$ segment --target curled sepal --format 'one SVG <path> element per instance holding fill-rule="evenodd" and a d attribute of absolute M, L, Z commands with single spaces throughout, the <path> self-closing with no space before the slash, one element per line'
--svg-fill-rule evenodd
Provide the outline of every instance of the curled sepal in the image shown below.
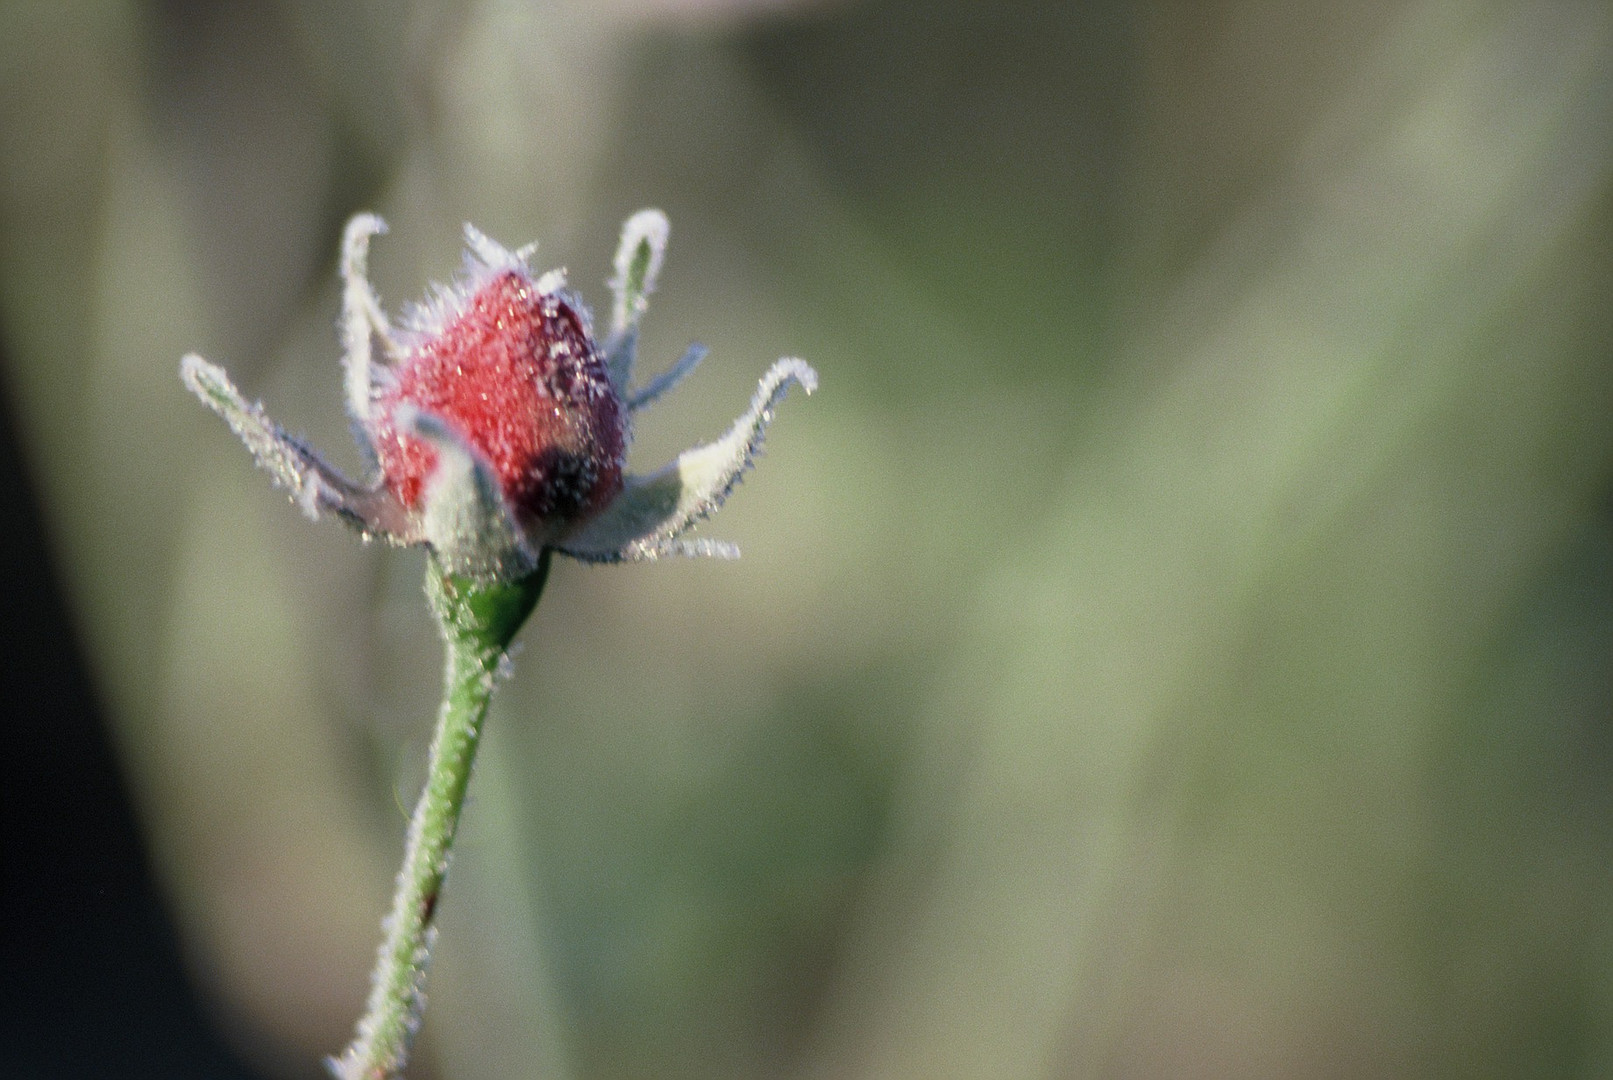
<path fill-rule="evenodd" d="M 532 572 L 538 557 L 513 516 L 495 470 L 483 455 L 440 418 L 406 403 L 397 407 L 393 414 L 398 430 L 432 444 L 438 460 L 423 490 L 418 518 L 420 534 L 448 573 L 482 583 L 513 580 Z"/>
<path fill-rule="evenodd" d="M 817 387 L 816 372 L 802 360 L 791 358 L 777 361 L 761 379 L 750 406 L 721 440 L 682 453 L 673 462 L 646 477 L 629 476 L 616 500 L 598 516 L 560 540 L 556 546 L 565 553 L 586 561 L 607 562 L 652 560 L 672 555 L 688 555 L 733 558 L 739 553 L 732 545 L 709 541 L 681 541 L 679 537 L 699 521 L 717 511 L 747 469 L 753 464 L 776 407 L 793 383 L 810 395 Z"/>
<path fill-rule="evenodd" d="M 606 347 L 606 363 L 610 381 L 619 393 L 625 393 L 631 379 L 637 341 L 638 325 L 645 311 L 648 296 L 654 291 L 664 259 L 670 225 L 663 211 L 651 208 L 638 211 L 624 223 L 614 263 L 615 274 L 609 283 L 614 296 L 610 332 Z"/>
<path fill-rule="evenodd" d="M 344 231 L 341 260 L 341 274 L 343 282 L 343 302 L 340 328 L 344 352 L 344 388 L 349 413 L 361 433 L 370 422 L 374 373 L 373 341 L 379 337 L 388 360 L 395 359 L 398 349 L 392 338 L 389 322 L 367 277 L 367 258 L 370 239 L 387 231 L 386 223 L 376 214 L 362 213 L 352 218 Z M 360 437 L 360 445 L 368 453 L 370 449 L 366 440 Z"/>
<path fill-rule="evenodd" d="M 181 380 L 199 399 L 222 418 L 249 449 L 258 465 L 270 473 L 277 485 L 283 487 L 308 517 L 315 520 L 325 513 L 333 513 L 368 534 L 383 535 L 397 543 L 413 543 L 417 539 L 404 511 L 384 488 L 362 488 L 354 484 L 267 416 L 261 406 L 245 400 L 222 369 L 195 354 L 186 354 L 180 365 Z"/>

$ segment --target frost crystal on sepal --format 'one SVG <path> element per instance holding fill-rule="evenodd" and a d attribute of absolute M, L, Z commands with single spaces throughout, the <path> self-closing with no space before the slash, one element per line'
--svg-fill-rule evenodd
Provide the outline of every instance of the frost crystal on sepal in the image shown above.
<path fill-rule="evenodd" d="M 352 483 L 242 397 L 222 370 L 193 355 L 180 365 L 185 384 L 230 424 L 256 459 L 312 518 L 328 511 L 392 543 L 429 545 L 449 572 L 482 581 L 507 581 L 530 572 L 546 547 L 589 561 L 650 560 L 673 554 L 734 558 L 733 545 L 681 539 L 686 530 L 716 510 L 754 460 L 773 410 L 793 383 L 812 393 L 817 375 L 800 359 L 780 360 L 763 378 L 750 407 L 722 440 L 688 451 L 658 472 L 639 478 L 624 472 L 630 415 L 671 390 L 698 366 L 706 350 L 695 344 L 670 368 L 637 390 L 630 387 L 640 321 L 664 260 L 669 225 L 660 210 L 644 210 L 627 221 L 616 256 L 610 333 L 603 350 L 595 344 L 590 313 L 554 270 L 534 279 L 528 266 L 535 244 L 512 251 L 467 224 L 465 269 L 450 286 L 434 286 L 394 330 L 366 276 L 369 241 L 387 228 L 375 214 L 358 214 L 345 229 L 342 248 L 344 388 L 348 411 L 373 475 L 364 485 Z"/>

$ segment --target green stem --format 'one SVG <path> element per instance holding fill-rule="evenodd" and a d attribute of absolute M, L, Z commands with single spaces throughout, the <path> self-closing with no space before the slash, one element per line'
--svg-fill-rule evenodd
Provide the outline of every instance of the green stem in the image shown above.
<path fill-rule="evenodd" d="M 545 549 L 534 572 L 512 583 L 481 585 L 443 573 L 433 557 L 428 563 L 426 590 L 446 646 L 444 699 L 430 753 L 426 783 L 409 822 L 404 858 L 378 956 L 368 1003 L 351 1045 L 327 1063 L 337 1080 L 389 1080 L 400 1075 L 423 1011 L 426 974 L 436 930 L 434 918 L 488 705 L 498 678 L 498 667 L 513 637 L 537 603 L 549 570 L 550 553 Z"/>

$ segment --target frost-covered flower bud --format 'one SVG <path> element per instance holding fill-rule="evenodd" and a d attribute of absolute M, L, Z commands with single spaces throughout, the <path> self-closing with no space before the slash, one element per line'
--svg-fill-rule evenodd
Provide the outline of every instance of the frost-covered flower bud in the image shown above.
<path fill-rule="evenodd" d="M 221 369 L 192 354 L 180 366 L 185 383 L 225 420 L 311 517 L 332 511 L 364 531 L 399 544 L 428 544 L 447 571 L 482 580 L 510 580 L 531 570 L 546 547 L 589 561 L 652 559 L 671 554 L 735 556 L 732 546 L 680 537 L 718 507 L 753 461 L 773 409 L 793 382 L 812 392 L 817 375 L 799 359 L 780 360 L 765 374 L 749 408 L 722 440 L 687 451 L 655 473 L 635 477 L 624 470 L 633 413 L 681 381 L 705 355 L 699 345 L 643 388 L 629 390 L 640 319 L 662 263 L 668 231 L 664 214 L 648 209 L 628 219 L 616 259 L 611 328 L 603 345 L 595 340 L 589 313 L 556 270 L 534 278 L 527 264 L 532 248 L 511 252 L 468 225 L 466 272 L 450 287 L 438 287 L 393 330 L 365 276 L 369 239 L 386 228 L 375 215 L 358 215 L 348 225 L 343 243 L 345 382 L 348 407 L 376 473 L 365 485 L 351 483 L 241 396 Z"/>
<path fill-rule="evenodd" d="M 627 406 L 612 386 L 584 315 L 558 291 L 545 292 L 519 270 L 504 270 L 480 285 L 458 313 L 437 332 L 419 337 L 375 397 L 371 435 L 386 486 L 408 511 L 419 509 L 438 459 L 430 442 L 399 429 L 394 413 L 402 403 L 435 417 L 485 460 L 510 508 L 529 533 L 553 535 L 602 509 L 621 491 L 626 443 Z"/>

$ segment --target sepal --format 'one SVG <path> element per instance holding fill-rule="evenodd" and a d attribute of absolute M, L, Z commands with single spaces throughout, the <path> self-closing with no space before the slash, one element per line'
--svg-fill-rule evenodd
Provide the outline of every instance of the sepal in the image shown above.
<path fill-rule="evenodd" d="M 400 544 L 417 542 L 406 513 L 383 487 L 360 488 L 272 420 L 259 405 L 245 400 L 222 369 L 193 353 L 183 357 L 180 367 L 181 381 L 205 404 L 220 416 L 244 443 L 259 466 L 269 472 L 277 485 L 287 490 L 308 518 L 317 520 L 324 513 L 334 513 L 368 535 L 378 535 Z"/>
<path fill-rule="evenodd" d="M 626 403 L 630 411 L 637 411 L 652 403 L 674 388 L 696 369 L 707 354 L 706 346 L 696 343 L 691 345 L 674 365 L 641 387 L 627 395 Z"/>
<path fill-rule="evenodd" d="M 556 547 L 572 557 L 595 562 L 647 561 L 675 555 L 733 558 L 739 554 L 734 545 L 709 541 L 680 541 L 686 531 L 717 510 L 756 459 L 775 408 L 793 383 L 810 395 L 817 387 L 817 373 L 802 360 L 791 358 L 777 361 L 762 378 L 749 407 L 722 439 L 684 452 L 663 468 L 645 477 L 628 476 L 618 497 L 599 515 L 561 539 Z"/>
<path fill-rule="evenodd" d="M 539 559 L 513 515 L 492 465 L 471 444 L 438 417 L 406 403 L 393 412 L 397 430 L 430 443 L 438 460 L 422 493 L 419 520 L 421 536 L 447 572 L 479 582 L 510 581 L 532 572 Z"/>
<path fill-rule="evenodd" d="M 631 381 L 639 326 L 647 304 L 647 297 L 654 291 L 664 259 L 669 233 L 669 224 L 665 214 L 657 209 L 650 208 L 638 211 L 624 223 L 614 263 L 615 274 L 610 282 L 613 298 L 611 325 L 605 348 L 607 370 L 613 386 L 624 395 Z"/>

